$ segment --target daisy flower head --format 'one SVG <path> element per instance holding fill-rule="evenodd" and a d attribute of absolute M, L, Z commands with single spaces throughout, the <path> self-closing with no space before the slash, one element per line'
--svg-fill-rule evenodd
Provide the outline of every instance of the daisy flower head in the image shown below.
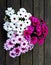
<path fill-rule="evenodd" d="M 29 43 L 28 48 L 28 50 L 32 50 L 34 48 L 34 44 Z"/>
<path fill-rule="evenodd" d="M 29 20 L 25 20 L 24 23 L 26 26 L 26 27 L 31 25 L 31 21 Z"/>
<path fill-rule="evenodd" d="M 12 24 L 11 26 L 11 22 L 10 25 L 8 27 L 8 31 L 12 31 L 13 29 Z"/>
<path fill-rule="evenodd" d="M 23 34 L 27 41 L 28 40 L 29 42 L 30 38 L 31 32 L 30 30 L 24 30 Z"/>
<path fill-rule="evenodd" d="M 16 22 L 17 24 L 18 20 L 18 15 L 14 14 L 10 17 L 11 22 Z"/>
<path fill-rule="evenodd" d="M 11 41 L 10 39 L 7 39 L 5 45 L 4 43 L 4 48 L 5 50 L 9 50 L 15 46 Z"/>
<path fill-rule="evenodd" d="M 27 52 L 27 48 L 22 48 L 21 46 L 21 53 L 26 53 Z"/>
<path fill-rule="evenodd" d="M 10 50 L 10 47 L 9 49 L 7 45 L 8 44 L 4 43 L 4 49 L 8 51 L 9 50 Z"/>
<path fill-rule="evenodd" d="M 5 10 L 6 15 L 11 16 L 15 13 L 15 10 L 11 8 L 13 7 L 8 7 L 10 8 L 7 8 L 7 10 Z"/>
<path fill-rule="evenodd" d="M 16 37 L 12 37 L 11 40 L 12 43 L 15 44 L 17 43 Z"/>
<path fill-rule="evenodd" d="M 19 37 L 19 34 L 16 38 L 18 44 L 19 44 L 23 43 L 21 42 L 24 41 L 25 38 L 21 35 Z"/>
<path fill-rule="evenodd" d="M 31 39 L 31 43 L 34 44 L 38 43 L 37 42 L 37 37 L 32 37 Z"/>
<path fill-rule="evenodd" d="M 27 27 L 28 30 L 32 33 L 34 31 L 34 27 L 30 25 L 30 26 Z"/>
<path fill-rule="evenodd" d="M 20 8 L 19 11 L 23 12 L 27 12 L 25 8 Z"/>
<path fill-rule="evenodd" d="M 3 28 L 7 31 L 9 31 L 10 22 L 6 21 L 3 25 Z"/>
<path fill-rule="evenodd" d="M 33 27 L 34 26 L 40 25 L 40 20 L 38 18 L 31 16 L 30 19 L 32 23 Z"/>
<path fill-rule="evenodd" d="M 14 31 L 9 31 L 7 34 L 8 39 L 9 38 L 12 38 L 14 35 Z"/>
<path fill-rule="evenodd" d="M 21 50 L 19 45 L 18 47 L 17 47 L 13 49 L 15 52 L 16 56 L 20 56 L 21 54 Z"/>
<path fill-rule="evenodd" d="M 41 26 L 39 25 L 36 26 L 36 31 L 39 32 L 41 31 Z"/>
<path fill-rule="evenodd" d="M 20 21 L 19 20 L 18 25 L 20 29 L 20 30 L 24 31 L 24 30 L 26 27 L 23 21 L 22 22 Z"/>
<path fill-rule="evenodd" d="M 10 24 L 12 27 L 13 32 L 14 31 L 18 31 L 19 25 L 18 27 L 18 23 L 12 22 Z"/>
<path fill-rule="evenodd" d="M 23 32 L 24 31 L 20 30 L 20 27 L 17 32 L 17 33 L 19 36 L 23 34 Z"/>
<path fill-rule="evenodd" d="M 45 39 L 43 38 L 39 38 L 38 41 L 39 46 L 40 45 L 44 44 Z"/>
<path fill-rule="evenodd" d="M 26 12 L 24 15 L 25 20 L 27 20 L 32 16 L 31 13 Z"/>
<path fill-rule="evenodd" d="M 22 48 L 26 48 L 28 44 L 28 42 L 25 38 L 21 43 L 22 44 L 20 44 Z"/>
<path fill-rule="evenodd" d="M 24 11 L 24 15 L 22 11 L 18 11 L 17 14 L 19 18 L 19 20 L 23 20 L 25 13 Z M 25 19 L 24 18 L 24 20 L 25 20 Z"/>
<path fill-rule="evenodd" d="M 9 56 L 13 58 L 17 57 L 16 56 L 16 52 L 13 50 L 12 49 L 9 53 Z"/>

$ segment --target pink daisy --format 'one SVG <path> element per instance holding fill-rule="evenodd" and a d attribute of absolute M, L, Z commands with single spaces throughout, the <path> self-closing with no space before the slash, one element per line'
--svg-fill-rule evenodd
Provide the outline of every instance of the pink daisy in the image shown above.
<path fill-rule="evenodd" d="M 16 56 L 20 56 L 21 54 L 21 50 L 19 45 L 18 47 L 17 47 L 13 49 L 16 55 Z"/>
<path fill-rule="evenodd" d="M 16 54 L 14 50 L 11 50 L 9 53 L 10 57 L 15 58 L 16 56 Z"/>
<path fill-rule="evenodd" d="M 21 42 L 20 46 L 23 48 L 26 48 L 28 44 L 28 42 L 25 38 L 25 40 Z"/>
<path fill-rule="evenodd" d="M 21 53 L 25 53 L 28 52 L 27 48 L 22 48 L 21 46 Z"/>
<path fill-rule="evenodd" d="M 16 39 L 18 44 L 20 44 L 24 39 L 25 38 L 21 35 L 19 36 L 17 36 Z"/>
<path fill-rule="evenodd" d="M 11 42 L 14 44 L 18 43 L 17 42 L 16 37 L 12 37 L 14 38 L 11 38 Z"/>
<path fill-rule="evenodd" d="M 11 41 L 9 38 L 4 45 L 4 49 L 7 50 L 9 50 L 15 46 Z"/>
<path fill-rule="evenodd" d="M 34 44 L 29 43 L 29 50 L 32 50 L 34 48 Z"/>

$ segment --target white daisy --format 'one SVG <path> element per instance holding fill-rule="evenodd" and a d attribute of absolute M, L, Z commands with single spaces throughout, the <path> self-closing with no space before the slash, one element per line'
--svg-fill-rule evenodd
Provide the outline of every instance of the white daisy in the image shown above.
<path fill-rule="evenodd" d="M 8 39 L 9 38 L 12 38 L 14 36 L 14 32 L 13 31 L 9 31 L 7 34 Z"/>
<path fill-rule="evenodd" d="M 10 31 L 8 29 L 10 24 L 11 23 L 7 21 L 7 23 L 6 21 L 3 25 L 3 27 L 6 31 Z"/>
<path fill-rule="evenodd" d="M 10 25 L 8 27 L 8 31 L 14 30 L 13 29 L 11 22 Z"/>
<path fill-rule="evenodd" d="M 29 20 L 25 20 L 24 23 L 26 26 L 26 27 L 31 25 L 31 21 Z"/>
<path fill-rule="evenodd" d="M 23 33 L 22 29 L 21 31 L 19 27 L 18 31 L 16 31 L 18 35 L 22 35 Z"/>
<path fill-rule="evenodd" d="M 31 13 L 27 13 L 27 14 L 30 18 L 32 15 Z"/>
<path fill-rule="evenodd" d="M 14 44 L 18 43 L 17 42 L 16 37 L 12 37 L 14 38 L 11 38 L 11 42 Z"/>
<path fill-rule="evenodd" d="M 16 10 L 12 9 L 12 7 L 8 8 L 6 9 L 8 10 L 5 10 L 6 15 L 11 16 L 16 12 L 14 11 Z"/>
<path fill-rule="evenodd" d="M 11 21 L 12 22 L 14 23 L 15 21 L 17 24 L 18 20 L 18 15 L 14 14 L 10 17 Z"/>
<path fill-rule="evenodd" d="M 18 11 L 17 14 L 19 18 L 19 19 L 24 17 L 24 15 L 25 13 Z"/>
<path fill-rule="evenodd" d="M 24 8 L 20 8 L 19 11 L 22 12 L 26 12 L 26 9 Z"/>
<path fill-rule="evenodd" d="M 24 25 L 24 21 L 20 21 L 19 20 L 18 25 L 21 31 L 22 30 L 23 32 L 24 28 L 26 28 L 25 23 Z"/>
<path fill-rule="evenodd" d="M 11 21 L 10 25 L 12 26 L 12 30 L 14 31 L 18 31 L 18 27 L 19 28 L 17 23 L 14 22 L 13 24 Z"/>
<path fill-rule="evenodd" d="M 27 18 L 29 21 L 30 16 L 33 16 L 29 13 L 25 13 L 24 17 L 26 21 Z"/>

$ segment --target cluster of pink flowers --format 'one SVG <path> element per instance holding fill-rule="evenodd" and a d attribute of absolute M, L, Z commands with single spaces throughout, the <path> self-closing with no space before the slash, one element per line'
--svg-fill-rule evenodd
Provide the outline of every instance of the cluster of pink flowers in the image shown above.
<path fill-rule="evenodd" d="M 34 45 L 29 43 L 23 36 L 16 36 L 10 39 L 7 39 L 5 44 L 4 45 L 4 49 L 8 51 L 10 50 L 9 55 L 13 58 L 17 57 L 15 56 L 20 56 L 22 52 L 23 53 L 29 52 L 28 51 L 33 49 Z"/>
<path fill-rule="evenodd" d="M 43 44 L 45 39 L 48 34 L 48 26 L 47 26 L 45 21 L 43 19 L 39 20 L 39 19 L 33 16 L 30 17 L 31 23 L 31 25 L 27 27 L 26 31 L 25 29 L 23 34 L 24 36 L 30 43 L 35 45 L 35 44 L 39 43 L 37 44 L 42 45 Z"/>
<path fill-rule="evenodd" d="M 6 17 L 10 18 L 6 20 L 3 26 L 3 27 L 7 32 L 7 36 L 8 38 L 4 44 L 4 48 L 6 51 L 10 51 L 9 52 L 10 57 L 14 58 L 21 55 L 23 53 L 29 52 L 28 51 L 33 49 L 34 46 L 37 42 L 40 46 L 41 45 L 43 44 L 46 37 L 48 33 L 48 26 L 47 26 L 45 21 L 43 19 L 39 20 L 39 19 L 31 15 L 31 13 L 29 13 L 23 8 L 20 9 L 17 13 L 18 14 L 15 14 L 15 10 L 11 8 L 9 8 L 5 11 L 6 13 Z"/>

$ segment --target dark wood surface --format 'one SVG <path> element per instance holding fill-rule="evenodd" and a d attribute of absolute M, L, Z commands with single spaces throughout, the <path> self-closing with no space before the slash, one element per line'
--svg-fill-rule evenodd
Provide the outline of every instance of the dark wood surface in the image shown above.
<path fill-rule="evenodd" d="M 51 0 L 0 0 L 0 65 L 51 65 Z M 48 25 L 49 29 L 49 33 L 47 38 L 45 42 L 44 41 L 45 45 L 44 43 L 41 47 L 39 45 L 35 45 L 34 49 L 33 50 L 28 52 L 29 53 L 23 54 L 21 56 L 14 59 L 11 58 L 8 54 L 3 48 L 4 42 L 6 41 L 7 37 L 6 38 L 6 33 L 3 29 L 3 25 L 4 21 L 3 20 L 5 13 L 4 13 L 6 8 L 8 7 L 12 7 L 17 11 L 20 9 L 18 8 L 24 7 L 28 12 L 33 13 L 31 14 L 39 18 L 44 18 Z"/>

